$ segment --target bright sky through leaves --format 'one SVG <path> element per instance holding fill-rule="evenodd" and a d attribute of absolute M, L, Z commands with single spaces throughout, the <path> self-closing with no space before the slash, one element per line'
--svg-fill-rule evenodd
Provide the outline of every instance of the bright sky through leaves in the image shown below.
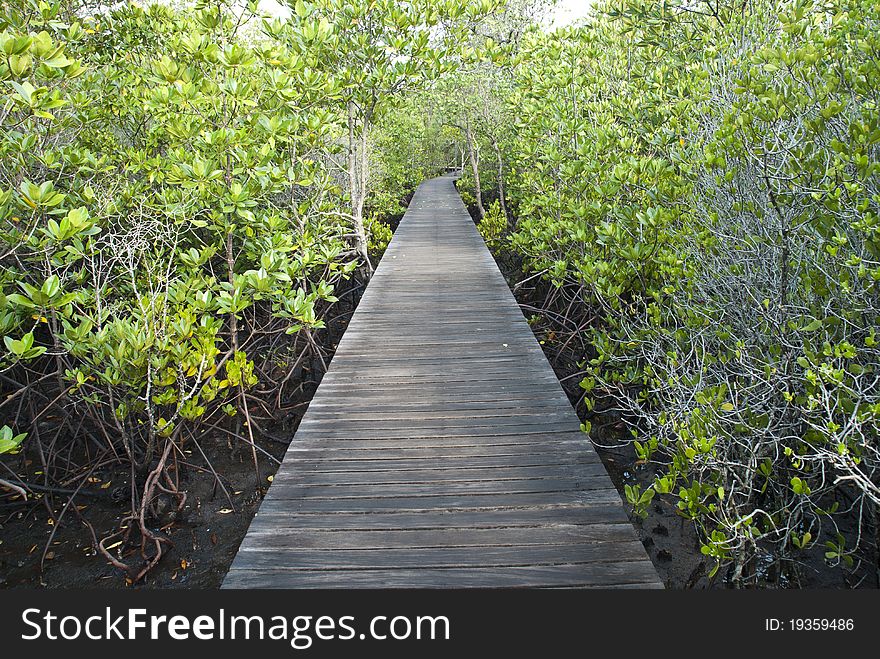
<path fill-rule="evenodd" d="M 594 0 L 559 0 L 558 5 L 555 11 L 554 24 L 559 25 L 564 25 L 585 17 Z M 277 0 L 262 0 L 260 4 L 262 9 L 274 15 L 283 16 L 289 15 L 289 8 L 285 5 Z"/>

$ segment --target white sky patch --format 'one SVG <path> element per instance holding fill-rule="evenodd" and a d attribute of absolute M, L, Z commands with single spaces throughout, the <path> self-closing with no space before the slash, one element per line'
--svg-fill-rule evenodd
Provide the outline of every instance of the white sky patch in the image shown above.
<path fill-rule="evenodd" d="M 553 16 L 552 23 L 555 26 L 561 26 L 570 24 L 587 16 L 588 12 L 594 1 L 595 0 L 559 0 Z M 290 8 L 285 4 L 276 0 L 260 0 L 260 8 L 264 11 L 273 16 L 286 17 L 290 16 L 291 12 Z"/>
<path fill-rule="evenodd" d="M 554 12 L 553 25 L 558 26 L 568 25 L 587 16 L 590 8 L 593 4 L 593 0 L 558 0 L 558 4 Z"/>
<path fill-rule="evenodd" d="M 273 16 L 285 18 L 291 16 L 291 10 L 287 5 L 282 3 L 277 0 L 261 0 L 259 5 L 260 9 Z"/>

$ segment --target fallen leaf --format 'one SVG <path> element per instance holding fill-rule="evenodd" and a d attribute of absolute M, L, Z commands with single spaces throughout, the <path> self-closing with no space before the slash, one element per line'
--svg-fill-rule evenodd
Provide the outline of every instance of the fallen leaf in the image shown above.
<path fill-rule="evenodd" d="M 100 489 L 104 490 L 108 488 L 109 488 L 112 483 L 112 481 L 107 481 L 109 482 L 103 483 L 100 487 Z"/>
<path fill-rule="evenodd" d="M 186 570 L 188 566 L 188 563 L 186 559 L 181 559 L 180 563 L 181 569 Z"/>
<path fill-rule="evenodd" d="M 47 560 L 53 560 L 55 557 L 55 553 L 52 551 L 50 551 L 46 553 L 45 558 Z"/>
<path fill-rule="evenodd" d="M 122 545 L 122 541 L 121 540 L 105 548 L 107 550 L 111 550 L 118 547 Z"/>
<path fill-rule="evenodd" d="M 218 540 L 217 539 L 216 533 L 212 533 L 210 536 L 210 540 L 212 544 L 212 545 L 216 545 Z"/>
<path fill-rule="evenodd" d="M 233 512 L 233 510 L 228 508 L 223 508 L 225 509 L 221 509 L 217 512 L 220 514 L 228 514 Z"/>
<path fill-rule="evenodd" d="M 267 481 L 271 483 L 274 480 L 274 476 L 271 475 L 267 477 Z"/>

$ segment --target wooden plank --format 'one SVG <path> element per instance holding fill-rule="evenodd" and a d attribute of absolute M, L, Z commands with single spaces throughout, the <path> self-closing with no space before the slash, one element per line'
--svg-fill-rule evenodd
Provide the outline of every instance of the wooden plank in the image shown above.
<path fill-rule="evenodd" d="M 484 568 L 349 570 L 232 570 L 223 584 L 223 588 L 375 588 L 380 585 L 387 588 L 488 588 L 520 588 L 555 587 L 608 588 L 634 585 L 640 588 L 662 588 L 652 564 L 646 560 L 628 562 L 541 566 Z"/>
<path fill-rule="evenodd" d="M 585 444 L 588 440 L 576 438 L 569 431 L 556 434 L 531 434 L 521 439 L 514 433 L 485 437 L 456 437 L 396 438 L 393 443 L 378 441 L 374 439 L 350 440 L 345 442 L 319 438 L 315 439 L 296 438 L 286 453 L 327 453 L 329 459 L 340 459 L 333 451 L 350 451 L 348 456 L 352 459 L 363 459 L 369 453 L 377 453 L 388 458 L 412 456 L 416 454 L 439 457 L 448 456 L 484 456 L 526 454 L 559 454 L 571 452 L 596 456 L 592 451 L 585 451 Z"/>
<path fill-rule="evenodd" d="M 479 400 L 503 400 L 513 394 L 530 394 L 534 400 L 546 400 L 552 397 L 561 400 L 566 400 L 561 389 L 539 390 L 533 381 L 525 376 L 515 381 L 503 380 L 499 384 L 491 383 L 492 390 L 487 389 L 490 383 L 476 379 L 458 382 L 437 382 L 435 387 L 412 387 L 413 383 L 402 383 L 396 387 L 389 386 L 384 388 L 349 382 L 328 382 L 319 388 L 322 399 L 331 396 L 335 398 L 347 397 L 355 401 L 364 397 L 380 398 L 387 402 L 400 401 L 405 393 L 417 400 L 460 400 L 464 401 Z"/>
<path fill-rule="evenodd" d="M 326 463 L 322 469 L 297 469 L 287 470 L 275 479 L 280 483 L 325 484 L 331 481 L 334 486 L 354 484 L 459 482 L 529 480 L 559 478 L 605 478 L 605 469 L 600 463 L 548 464 L 528 466 L 503 465 L 443 468 L 432 465 L 424 465 L 404 469 L 388 468 L 386 464 L 376 467 L 375 463 L 359 469 L 352 469 L 337 462 L 334 468 L 327 468 Z"/>
<path fill-rule="evenodd" d="M 493 406 L 488 408 L 456 409 L 440 410 L 421 408 L 390 411 L 384 408 L 362 407 L 346 410 L 343 406 L 331 409 L 319 407 L 311 408 L 308 421 L 324 423 L 336 421 L 343 421 L 347 423 L 356 423 L 378 421 L 395 421 L 422 422 L 435 420 L 468 419 L 479 419 L 484 418 L 493 419 L 528 416 L 553 417 L 570 418 L 570 411 L 555 402 L 541 407 L 523 406 L 510 408 Z"/>
<path fill-rule="evenodd" d="M 448 177 L 422 183 L 362 298 L 224 582 L 224 587 L 660 587 L 657 575 L 628 520 L 620 499 L 543 353 Z"/>
<path fill-rule="evenodd" d="M 313 464 L 332 463 L 348 461 L 363 461 L 428 460 L 432 461 L 462 459 L 507 459 L 511 465 L 532 458 L 568 460 L 578 459 L 588 463 L 599 463 L 599 458 L 593 453 L 584 452 L 579 442 L 561 442 L 557 444 L 527 444 L 451 446 L 438 447 L 434 446 L 423 447 L 415 446 L 391 447 L 383 446 L 379 448 L 371 444 L 365 448 L 352 448 L 348 445 L 340 446 L 326 446 L 319 443 L 312 446 L 289 449 L 288 454 L 292 461 L 294 455 L 304 463 Z"/>
<path fill-rule="evenodd" d="M 305 498 L 296 496 L 290 499 L 280 492 L 271 498 L 267 498 L 259 510 L 269 512 L 287 511 L 305 513 L 372 513 L 393 512 L 507 510 L 541 506 L 555 507 L 560 506 L 610 505 L 618 508 L 622 519 L 626 518 L 621 505 L 621 499 L 616 489 L 609 487 L 605 489 L 538 492 L 434 494 L 421 496 L 374 498 Z"/>
<path fill-rule="evenodd" d="M 592 526 L 601 527 L 622 525 L 624 532 L 629 523 L 620 512 L 600 499 L 594 505 L 566 506 L 524 507 L 512 509 L 493 509 L 446 511 L 349 513 L 314 514 L 293 512 L 287 509 L 260 510 L 255 517 L 250 531 L 255 534 L 272 534 L 295 533 L 310 530 L 337 531 L 363 531 L 472 529 L 535 528 L 582 526 Z"/>
<path fill-rule="evenodd" d="M 442 547 L 460 548 L 467 547 L 550 545 L 579 545 L 587 543 L 630 543 L 632 538 L 628 523 L 612 524 L 570 525 L 557 524 L 552 526 L 529 527 L 525 526 L 475 529 L 469 528 L 367 530 L 363 531 L 339 530 L 307 530 L 285 527 L 282 531 L 272 528 L 256 528 L 249 535 L 239 551 L 273 552 L 290 548 L 328 550 L 426 549 Z"/>
<path fill-rule="evenodd" d="M 307 441 L 303 439 L 297 441 L 298 446 L 288 449 L 288 454 L 306 452 L 311 454 L 317 451 L 324 451 L 333 460 L 339 451 L 347 451 L 351 457 L 361 457 L 378 452 L 390 455 L 392 451 L 440 455 L 441 452 L 458 451 L 463 455 L 477 454 L 482 455 L 492 455 L 507 454 L 512 451 L 520 449 L 535 453 L 548 454 L 564 450 L 584 451 L 583 441 L 567 439 L 565 434 L 560 434 L 558 439 L 541 435 L 532 435 L 530 440 L 517 442 L 515 437 L 509 435 L 505 436 L 480 438 L 458 437 L 436 438 L 397 438 L 392 441 L 381 441 L 374 439 L 340 441 L 321 439 Z"/>
<path fill-rule="evenodd" d="M 316 550 L 312 548 L 291 549 L 285 545 L 280 552 L 277 547 L 244 549 L 240 554 L 240 565 L 245 569 L 394 569 L 417 568 L 421 569 L 471 567 L 499 567 L 512 566 L 575 564 L 637 560 L 644 556 L 645 550 L 639 541 L 630 540 L 616 543 L 583 542 L 574 544 L 544 545 L 515 545 L 507 546 L 483 545 L 478 552 L 471 547 L 451 547 Z"/>
<path fill-rule="evenodd" d="M 402 427 L 380 429 L 362 428 L 337 429 L 303 428 L 298 441 L 356 441 L 360 440 L 395 443 L 401 440 L 409 441 L 414 444 L 418 441 L 434 443 L 441 445 L 467 438 L 476 443 L 491 443 L 492 438 L 509 438 L 517 436 L 531 435 L 537 438 L 549 436 L 546 424 L 534 422 L 507 426 L 473 425 L 469 427 L 413 428 Z M 554 432 L 571 434 L 572 427 L 560 429 Z"/>
<path fill-rule="evenodd" d="M 416 472 L 416 477 L 421 470 L 430 469 L 435 472 L 446 471 L 463 473 L 492 467 L 499 468 L 532 468 L 540 466 L 568 466 L 597 464 L 597 461 L 586 456 L 581 451 L 562 455 L 550 454 L 536 455 L 528 454 L 517 456 L 504 455 L 471 457 L 454 455 L 441 460 L 431 457 L 424 457 L 391 459 L 383 458 L 379 452 L 374 459 L 361 459 L 313 460 L 302 454 L 294 472 L 326 473 L 357 472 L 367 471 L 374 472 L 392 471 L 397 472 Z"/>
<path fill-rule="evenodd" d="M 546 429 L 548 423 L 556 427 L 568 427 L 575 431 L 579 429 L 580 423 L 576 423 L 569 412 L 548 411 L 542 414 L 529 413 L 522 409 L 522 413 L 514 415 L 500 414 L 491 415 L 487 414 L 432 417 L 425 416 L 394 418 L 383 416 L 371 418 L 344 418 L 333 420 L 311 416 L 300 423 L 300 431 L 312 430 L 323 433 L 341 430 L 347 433 L 358 431 L 389 430 L 405 429 L 411 431 L 428 429 L 473 428 L 477 427 L 501 429 L 507 426 L 539 426 Z"/>
<path fill-rule="evenodd" d="M 416 418 L 427 418 L 434 415 L 440 415 L 473 412 L 486 413 L 500 410 L 511 412 L 522 409 L 527 413 L 539 412 L 543 409 L 550 408 L 558 409 L 563 403 L 554 397 L 539 399 L 532 397 L 509 396 L 499 400 L 495 399 L 444 401 L 427 399 L 387 402 L 380 408 L 362 401 L 354 400 L 346 401 L 322 396 L 313 400 L 308 407 L 310 418 L 322 416 L 344 416 L 351 413 L 353 419 L 362 413 L 368 413 L 372 416 L 387 415 L 391 418 L 398 414 L 402 419 L 405 415 L 416 415 Z M 511 408 L 512 404 L 518 407 Z"/>
<path fill-rule="evenodd" d="M 382 387 L 385 392 L 389 389 L 416 385 L 445 387 L 451 385 L 467 391 L 476 387 L 498 386 L 501 391 L 517 388 L 523 389 L 544 384 L 551 386 L 558 382 L 550 373 L 539 376 L 530 376 L 528 372 L 503 370 L 499 371 L 489 369 L 485 372 L 481 370 L 477 376 L 470 372 L 451 369 L 446 373 L 398 375 L 382 376 L 376 373 L 364 376 L 350 375 L 338 378 L 329 374 L 325 377 L 328 390 L 336 388 L 346 390 L 351 394 L 356 394 L 358 390 L 366 390 L 371 387 Z"/>
<path fill-rule="evenodd" d="M 302 483 L 283 478 L 272 484 L 277 498 L 300 499 L 318 498 L 323 499 L 364 499 L 372 501 L 378 499 L 432 496 L 440 494 L 475 495 L 493 494 L 508 495 L 523 493 L 550 493 L 583 492 L 607 487 L 607 476 L 567 477 L 561 476 L 550 478 L 522 479 L 480 481 L 454 481 L 406 483 L 389 483 L 385 482 L 349 484 L 333 482 L 328 484 L 324 479 L 315 483 Z"/>

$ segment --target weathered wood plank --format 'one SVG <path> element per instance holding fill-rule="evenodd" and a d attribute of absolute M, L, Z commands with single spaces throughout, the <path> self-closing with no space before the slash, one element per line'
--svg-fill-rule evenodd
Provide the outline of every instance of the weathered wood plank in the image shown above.
<path fill-rule="evenodd" d="M 292 549 L 288 546 L 265 548 L 246 548 L 239 554 L 242 567 L 252 569 L 384 569 L 416 568 L 423 569 L 469 567 L 503 567 L 593 563 L 638 560 L 644 556 L 644 547 L 636 540 L 600 543 L 582 542 L 577 544 L 496 546 L 491 544 L 481 546 L 479 551 L 474 551 L 473 547 L 457 547 L 453 538 L 453 546 L 423 548 L 415 547 L 371 549 L 350 549 L 316 550 L 312 548 Z"/>
<path fill-rule="evenodd" d="M 289 548 L 331 550 L 426 549 L 441 547 L 461 548 L 469 547 L 548 545 L 579 545 L 587 543 L 628 543 L 632 541 L 631 530 L 624 524 L 562 525 L 531 527 L 527 526 L 480 529 L 469 528 L 368 530 L 362 531 L 284 529 L 280 532 L 272 528 L 254 529 L 242 545 L 240 551 L 252 551 L 273 552 L 289 550 Z M 583 559 L 583 555 L 577 554 L 579 559 Z"/>
<path fill-rule="evenodd" d="M 414 512 L 334 513 L 320 514 L 292 512 L 286 509 L 272 510 L 261 510 L 255 517 L 251 527 L 251 534 L 272 534 L 297 533 L 311 530 L 332 531 L 365 531 L 473 529 L 490 530 L 504 528 L 538 528 L 580 526 L 593 526 L 597 527 L 620 526 L 623 532 L 627 532 L 628 521 L 621 522 L 616 511 L 609 512 L 608 501 L 599 499 L 593 505 L 565 506 L 523 507 L 512 509 L 493 509 L 448 511 L 438 510 Z"/>
<path fill-rule="evenodd" d="M 486 455 L 500 454 L 517 447 L 515 435 L 507 434 L 494 437 L 469 437 L 464 435 L 443 437 L 400 437 L 384 439 L 371 438 L 346 440 L 323 438 L 303 438 L 301 447 L 287 453 L 306 451 L 311 453 L 317 450 L 336 456 L 338 451 L 351 451 L 353 455 L 362 455 L 366 452 L 389 450 L 429 451 L 434 450 L 477 449 Z M 522 441 L 536 453 L 547 453 L 562 449 L 583 449 L 583 442 L 566 439 L 562 434 L 558 440 L 539 434 L 533 434 Z"/>
<path fill-rule="evenodd" d="M 422 422 L 438 420 L 491 418 L 498 420 L 526 416 L 539 416 L 543 418 L 552 418 L 562 415 L 570 416 L 570 410 L 553 403 L 540 407 L 524 405 L 519 407 L 498 407 L 497 403 L 490 408 L 454 409 L 440 410 L 423 408 L 412 410 L 390 410 L 364 407 L 345 410 L 343 407 L 332 409 L 318 407 L 310 408 L 309 422 L 331 423 L 337 421 L 348 423 L 370 422 L 378 420 L 385 421 L 395 421 Z"/>
<path fill-rule="evenodd" d="M 620 519 L 625 519 L 621 509 L 621 500 L 617 490 L 610 486 L 605 489 L 538 492 L 485 493 L 435 494 L 414 497 L 362 498 L 306 498 L 300 497 L 288 498 L 281 493 L 265 500 L 259 509 L 268 512 L 287 510 L 292 512 L 325 513 L 332 512 L 355 513 L 405 512 L 422 511 L 464 511 L 518 509 L 537 506 L 555 507 L 560 506 L 608 505 L 614 508 Z"/>
<path fill-rule="evenodd" d="M 359 305 L 225 581 L 223 587 L 660 587 L 657 575 L 626 516 L 622 503 L 506 284 L 455 191 L 450 177 L 425 182 L 419 189 Z"/>
<path fill-rule="evenodd" d="M 662 588 L 652 564 L 647 559 L 630 562 L 543 566 L 483 568 L 369 570 L 231 570 L 224 584 L 224 588 L 376 588 L 467 588 L 471 587 L 512 588 L 558 587 L 605 588 L 627 586 L 636 586 L 642 588 Z"/>
<path fill-rule="evenodd" d="M 301 473 L 380 472 L 389 471 L 398 472 L 418 472 L 428 469 L 434 472 L 450 471 L 463 473 L 492 467 L 497 468 L 532 468 L 542 466 L 556 467 L 597 464 L 597 461 L 583 455 L 583 451 L 561 455 L 555 454 L 535 455 L 529 454 L 517 456 L 504 455 L 496 456 L 463 457 L 456 455 L 440 460 L 430 457 L 388 459 L 381 456 L 373 459 L 360 459 L 314 460 L 302 454 L 294 472 Z"/>
<path fill-rule="evenodd" d="M 313 430 L 322 434 L 339 430 L 349 433 L 354 432 L 353 426 L 358 430 L 372 431 L 377 430 L 417 430 L 485 427 L 498 429 L 508 426 L 522 427 L 527 426 L 538 426 L 544 428 L 549 423 L 571 428 L 573 431 L 579 429 L 579 423 L 575 423 L 569 412 L 549 411 L 542 414 L 529 413 L 522 409 L 520 414 L 512 415 L 495 414 L 463 415 L 456 417 L 445 416 L 431 418 L 427 416 L 400 418 L 396 419 L 383 416 L 378 418 L 358 418 L 333 420 L 312 417 L 303 420 L 299 427 L 300 431 Z"/>
<path fill-rule="evenodd" d="M 356 469 L 337 462 L 332 469 L 325 464 L 319 469 L 309 469 L 303 468 L 287 471 L 279 482 L 306 484 L 325 483 L 331 479 L 334 485 L 425 482 L 425 483 L 528 480 L 564 477 L 577 479 L 585 477 L 594 478 L 605 478 L 604 469 L 601 464 L 581 462 L 562 464 L 488 466 L 456 467 L 443 469 L 425 465 L 401 469 L 388 464 L 362 466 Z"/>
<path fill-rule="evenodd" d="M 337 441 L 341 442 L 362 440 L 376 442 L 397 442 L 401 440 L 411 441 L 414 445 L 417 441 L 428 442 L 438 442 L 440 446 L 445 442 L 454 442 L 466 437 L 477 443 L 491 443 L 492 438 L 508 438 L 525 435 L 531 435 L 537 437 L 548 437 L 546 425 L 537 422 L 497 427 L 475 424 L 469 427 L 408 428 L 404 427 L 396 428 L 373 429 L 369 428 L 335 429 L 304 428 L 301 433 L 301 441 Z M 572 427 L 564 428 L 559 432 L 572 432 Z"/>
<path fill-rule="evenodd" d="M 509 495 L 524 493 L 550 493 L 581 492 L 607 488 L 607 476 L 586 476 L 478 481 L 427 481 L 412 483 L 393 483 L 383 482 L 350 484 L 333 481 L 329 485 L 325 478 L 313 483 L 296 482 L 286 478 L 277 480 L 273 485 L 276 497 L 292 499 L 347 499 L 352 498 L 369 500 L 442 495 L 482 495 L 486 494 Z"/>

